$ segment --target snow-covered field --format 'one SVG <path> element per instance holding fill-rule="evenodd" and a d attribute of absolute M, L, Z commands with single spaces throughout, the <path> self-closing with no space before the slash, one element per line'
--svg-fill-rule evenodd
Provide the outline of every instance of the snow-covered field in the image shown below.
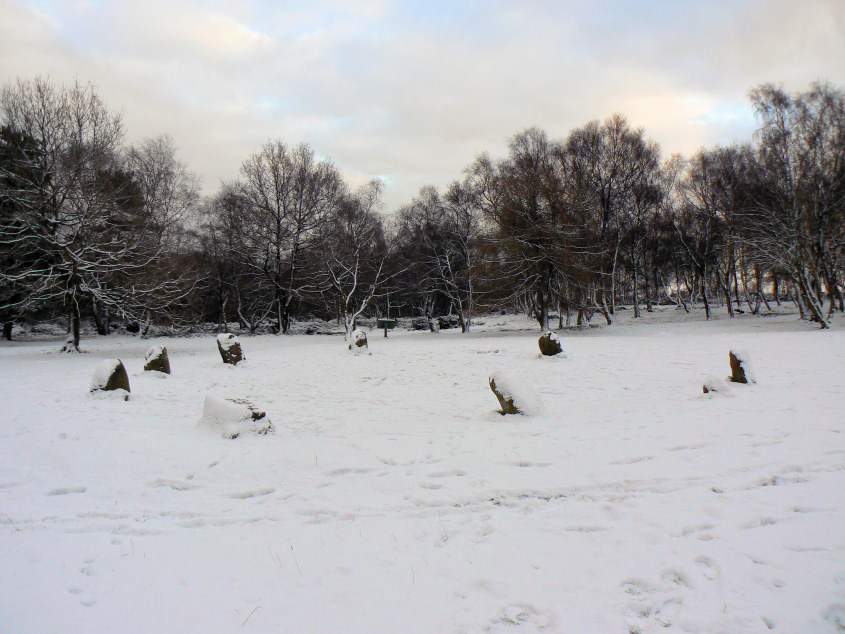
<path fill-rule="evenodd" d="M 81 357 L 58 354 L 58 341 L 0 344 L 0 631 L 7 632 L 636 632 L 845 632 L 845 327 L 822 333 L 791 315 L 706 322 L 666 309 L 633 326 L 628 314 L 612 327 L 560 332 L 566 357 L 540 358 L 534 326 L 522 318 L 489 317 L 474 333 L 370 333 L 370 354 L 351 354 L 338 336 L 240 337 L 248 362 L 233 368 L 222 363 L 213 337 L 143 341 L 127 335 L 85 340 Z M 268 413 L 276 433 L 227 439 L 198 423 L 208 394 L 249 398 Z M 529 382 L 544 407 L 536 417 L 500 416 L 487 376 L 497 369 Z M 704 397 L 700 389 L 707 375 L 726 376 L 732 345 L 750 353 L 760 383 Z M 131 377 L 131 400 L 88 395 L 90 380 L 100 361 L 121 357 Z M 164 379 L 142 372 L 144 351 L 156 342 L 167 346 L 174 374 Z"/>

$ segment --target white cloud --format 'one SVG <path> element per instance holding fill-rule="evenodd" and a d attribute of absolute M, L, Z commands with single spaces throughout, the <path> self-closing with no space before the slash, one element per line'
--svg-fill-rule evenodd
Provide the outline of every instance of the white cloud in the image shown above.
<path fill-rule="evenodd" d="M 424 184 L 446 185 L 479 151 L 503 152 L 507 137 L 535 124 L 558 138 L 585 122 L 621 112 L 663 145 L 665 152 L 692 152 L 701 145 L 747 138 L 754 123 L 745 97 L 749 88 L 763 81 L 783 82 L 790 90 L 802 89 L 817 77 L 841 81 L 845 74 L 845 4 L 839 0 L 806 0 L 799 9 L 789 0 L 650 3 L 512 2 L 420 3 L 378 0 L 363 3 L 327 2 L 144 2 L 30 3 L 19 0 L 0 0 L 0 78 L 50 73 L 59 82 L 79 77 L 97 84 L 108 103 L 123 112 L 128 136 L 133 140 L 162 133 L 171 133 L 190 167 L 205 176 L 206 190 L 214 191 L 220 179 L 234 178 L 242 161 L 268 138 L 310 143 L 319 154 L 331 157 L 356 184 L 383 174 L 388 208 L 405 202 Z"/>

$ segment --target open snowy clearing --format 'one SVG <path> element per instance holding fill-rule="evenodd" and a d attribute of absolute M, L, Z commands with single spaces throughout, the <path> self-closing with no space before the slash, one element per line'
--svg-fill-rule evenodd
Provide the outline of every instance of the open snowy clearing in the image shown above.
<path fill-rule="evenodd" d="M 222 364 L 214 337 L 145 340 L 124 336 L 84 340 L 85 356 L 61 355 L 56 341 L 0 345 L 0 631 L 60 631 L 513 632 L 842 632 L 845 628 L 845 328 L 822 332 L 790 315 L 705 322 L 665 309 L 633 326 L 628 315 L 612 327 L 560 332 L 566 358 L 539 356 L 536 331 L 524 318 L 488 318 L 474 333 L 370 332 L 370 354 L 350 354 L 339 337 L 240 337 L 248 361 L 235 367 Z M 267 412 L 276 433 L 227 439 L 198 423 L 208 394 L 249 398 Z M 537 417 L 500 416 L 487 377 L 497 369 L 530 383 L 544 407 Z M 133 389 L 130 401 L 92 396 L 87 391 L 98 363 L 114 356 L 124 360 Z M 729 386 L 728 394 L 701 395 L 707 375 L 728 376 L 728 350 L 734 345 L 751 354 L 759 384 Z M 173 371 L 170 377 L 142 372 L 144 353 L 153 343 L 167 346 Z"/>

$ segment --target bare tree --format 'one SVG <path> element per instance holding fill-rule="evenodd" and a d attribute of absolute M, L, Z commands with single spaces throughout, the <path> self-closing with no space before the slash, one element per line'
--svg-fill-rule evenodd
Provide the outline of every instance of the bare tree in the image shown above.
<path fill-rule="evenodd" d="M 744 238 L 768 267 L 785 272 L 791 279 L 812 317 L 823 328 L 829 327 L 829 319 L 838 302 L 841 310 L 843 306 L 842 285 L 845 250 L 845 116 L 845 92 L 828 84 L 814 84 L 808 92 L 791 95 L 771 85 L 760 86 L 751 92 L 751 99 L 762 125 L 758 133 L 757 176 L 751 200 L 745 212 Z M 828 314 L 823 307 L 825 289 L 830 301 Z"/>
<path fill-rule="evenodd" d="M 315 270 L 306 270 L 307 252 L 316 245 L 320 227 L 329 215 L 334 212 L 343 198 L 344 185 L 338 171 L 331 163 L 316 158 L 313 151 L 306 144 L 291 148 L 279 140 L 268 142 L 260 152 L 249 157 L 241 167 L 242 178 L 235 186 L 246 203 L 245 213 L 240 229 L 243 261 L 262 274 L 273 289 L 275 310 L 280 334 L 289 332 L 294 301 L 316 290 Z"/>
<path fill-rule="evenodd" d="M 169 252 L 179 252 L 184 236 L 184 224 L 195 214 L 199 198 L 200 180 L 198 176 L 188 170 L 187 166 L 176 158 L 176 149 L 172 138 L 166 135 L 144 140 L 140 145 L 132 147 L 126 152 L 126 164 L 140 190 L 146 215 L 150 218 L 151 227 L 158 235 L 161 242 Z"/>
<path fill-rule="evenodd" d="M 150 267 L 157 263 L 159 251 L 143 208 L 142 195 L 132 177 L 117 160 L 123 133 L 120 118 L 109 112 L 91 85 L 76 84 L 60 88 L 42 78 L 5 85 L 0 93 L 0 117 L 9 134 L 25 140 L 12 162 L 3 166 L 6 177 L 0 194 L 5 210 L 0 231 L 4 245 L 15 251 L 18 247 L 31 256 L 28 266 L 2 270 L 2 286 L 13 286 L 18 294 L 3 308 L 26 311 L 61 302 L 68 314 L 68 338 L 63 351 L 79 351 L 81 305 L 92 300 L 124 317 L 136 317 L 160 310 L 183 297 L 186 291 L 167 276 L 149 276 Z"/>
<path fill-rule="evenodd" d="M 352 195 L 347 195 L 322 224 L 320 234 L 320 250 L 322 262 L 321 287 L 331 304 L 335 306 L 344 325 L 346 341 L 351 344 L 351 333 L 357 326 L 357 321 L 382 291 L 387 278 L 385 264 L 388 254 L 382 223 L 377 211 L 381 203 L 382 183 L 375 179 Z"/>

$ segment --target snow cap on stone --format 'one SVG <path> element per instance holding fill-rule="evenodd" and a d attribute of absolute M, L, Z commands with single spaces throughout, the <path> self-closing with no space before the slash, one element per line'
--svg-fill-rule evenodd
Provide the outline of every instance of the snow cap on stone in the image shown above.
<path fill-rule="evenodd" d="M 227 351 L 231 349 L 231 348 L 240 344 L 239 339 L 234 335 L 230 333 L 222 333 L 217 336 L 217 342 L 221 349 Z"/>
<path fill-rule="evenodd" d="M 130 390 L 129 385 L 128 375 L 122 362 L 120 359 L 107 359 L 102 361 L 96 369 L 91 381 L 90 388 L 90 392 L 103 391 L 121 390 L 126 393 L 127 397 Z"/>

